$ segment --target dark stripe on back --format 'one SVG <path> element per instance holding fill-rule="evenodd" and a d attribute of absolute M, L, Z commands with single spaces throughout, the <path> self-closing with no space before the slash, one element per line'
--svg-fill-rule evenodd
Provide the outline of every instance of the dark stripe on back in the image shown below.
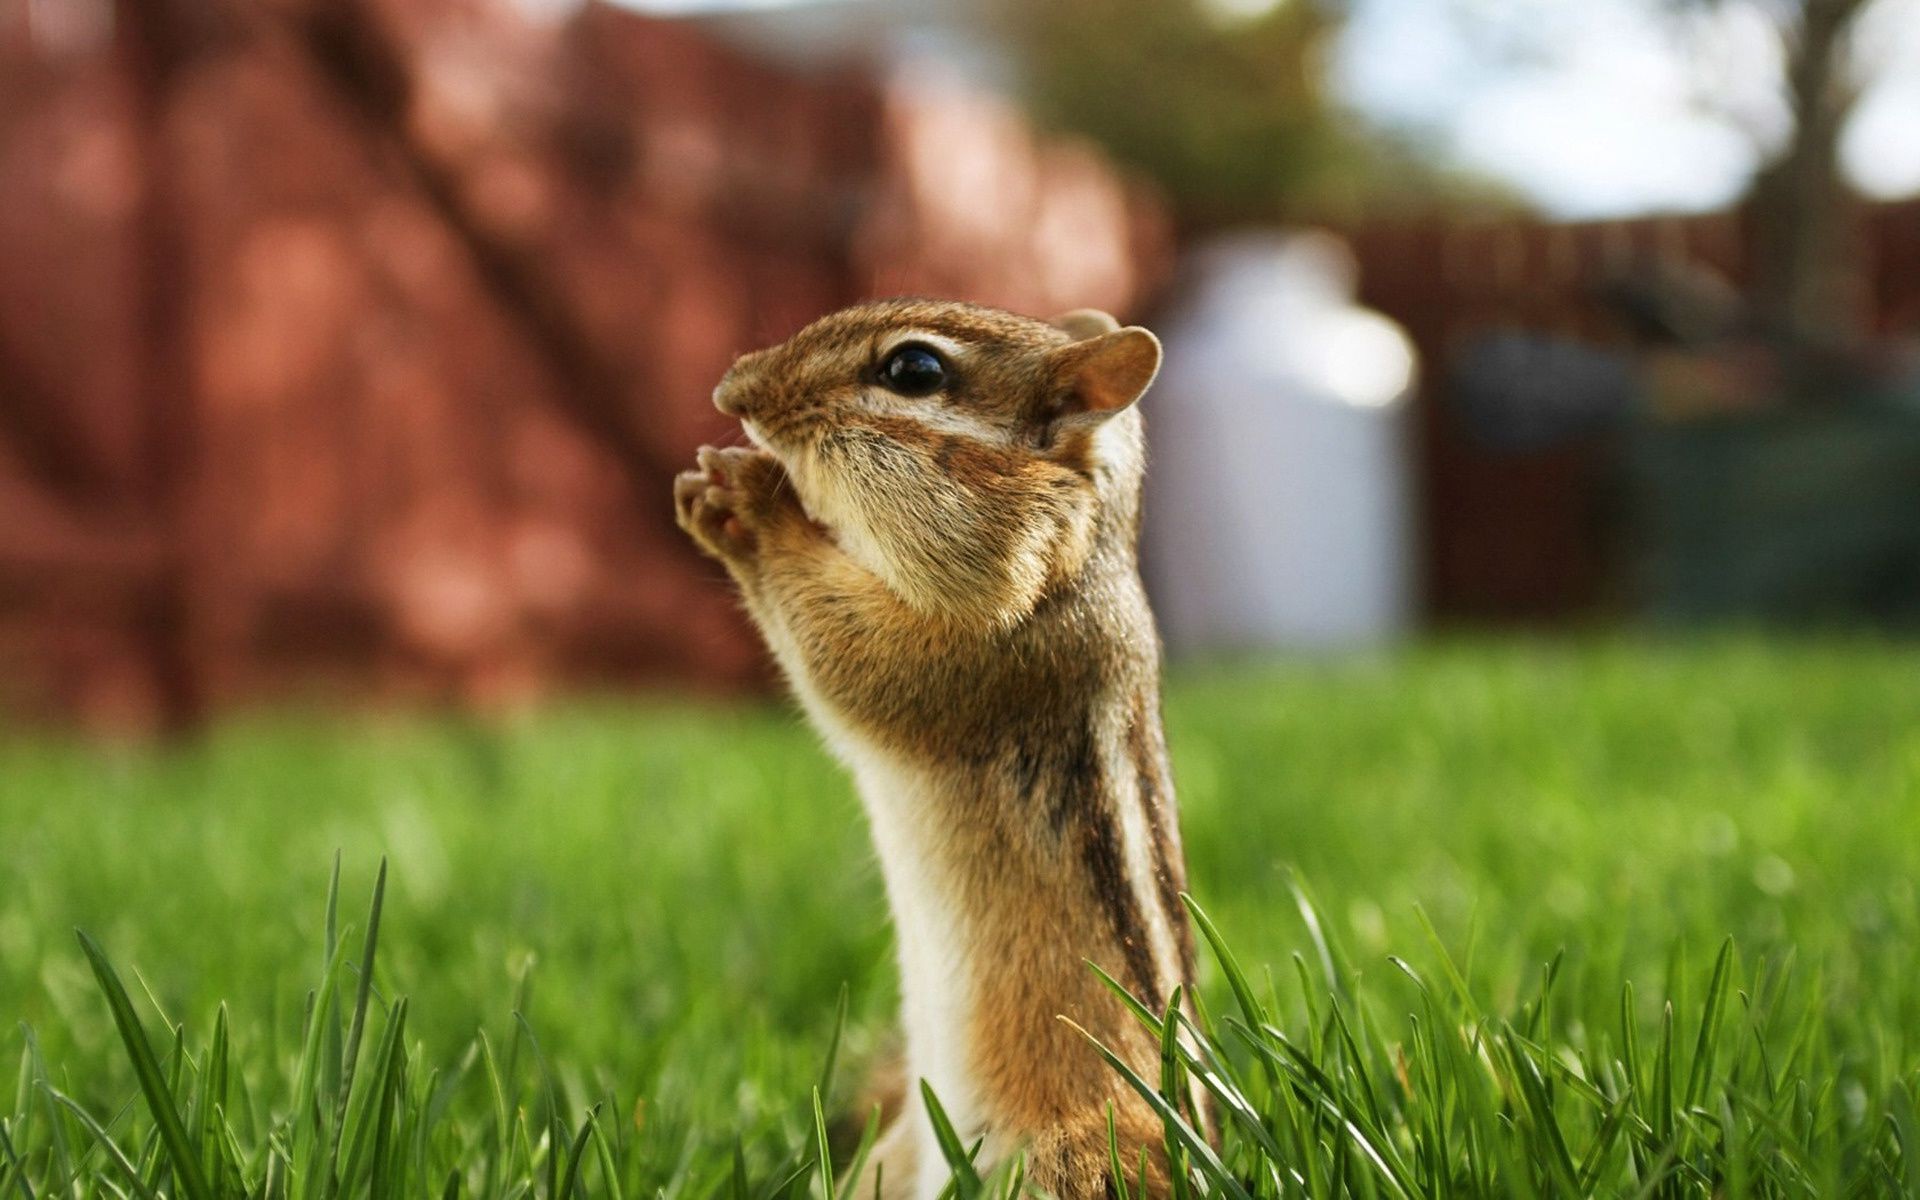
<path fill-rule="evenodd" d="M 1127 872 L 1117 812 L 1103 774 L 1089 717 L 1082 710 L 1063 720 L 1034 722 L 1015 746 L 1009 764 L 1015 788 L 1034 803 L 1045 797 L 1048 823 L 1056 836 L 1074 836 L 1092 897 L 1105 914 L 1125 961 L 1121 964 L 1101 963 L 1106 969 L 1122 968 L 1118 977 L 1139 997 L 1156 1006 L 1164 1000 L 1164 990 L 1159 986 L 1143 912 Z"/>
<path fill-rule="evenodd" d="M 1093 737 L 1083 720 L 1067 736 L 1057 751 L 1052 809 L 1049 815 L 1054 833 L 1060 833 L 1071 819 L 1084 823 L 1094 823 L 1107 819 L 1102 802 L 1102 779 Z"/>
<path fill-rule="evenodd" d="M 1195 947 L 1191 924 L 1178 894 L 1185 888 L 1184 868 L 1173 846 L 1174 812 L 1162 740 L 1158 733 L 1158 713 L 1152 699 L 1145 690 L 1136 695 L 1128 735 L 1129 753 L 1138 782 L 1138 796 L 1152 840 L 1154 872 L 1161 902 L 1176 939 L 1184 985 L 1191 989 L 1195 974 Z"/>
<path fill-rule="evenodd" d="M 1129 986 L 1146 1005 L 1157 1010 L 1164 1002 L 1164 993 L 1158 985 L 1145 923 L 1139 902 L 1128 880 L 1115 817 L 1108 812 L 1082 822 L 1082 857 L 1099 904 L 1107 914 L 1125 959 Z"/>
<path fill-rule="evenodd" d="M 1032 801 L 1045 797 L 1049 825 L 1054 835 L 1062 834 L 1071 819 L 1081 816 L 1085 805 L 1098 801 L 1098 768 L 1091 741 L 1081 723 L 1060 725 L 1037 722 L 1027 728 L 1012 748 L 1009 765 L 1016 794 Z"/>

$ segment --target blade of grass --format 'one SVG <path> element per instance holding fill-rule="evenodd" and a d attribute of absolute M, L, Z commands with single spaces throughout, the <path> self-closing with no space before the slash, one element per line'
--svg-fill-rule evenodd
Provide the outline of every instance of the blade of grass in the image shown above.
<path fill-rule="evenodd" d="M 824 1097 L 832 1097 L 832 1086 L 849 1010 L 849 988 L 843 980 L 839 990 L 834 1026 L 817 1085 L 817 1092 Z"/>
<path fill-rule="evenodd" d="M 568 1153 L 556 1200 L 571 1200 L 575 1193 L 579 1180 L 581 1163 L 588 1140 L 592 1133 L 594 1120 L 599 1108 L 597 1103 L 590 1110 L 574 1138 Z"/>
<path fill-rule="evenodd" d="M 99 945 L 83 931 L 75 931 L 103 993 L 106 997 L 122 1041 L 133 1064 L 141 1088 L 163 1140 L 182 1193 L 190 1200 L 211 1200 L 212 1193 L 200 1168 L 199 1159 L 163 1074 L 123 985 Z"/>
<path fill-rule="evenodd" d="M 1121 1160 L 1114 1106 L 1110 1100 L 1107 1106 L 1107 1124 L 1110 1176 L 1113 1186 L 1114 1200 L 1131 1200 L 1130 1189 L 1125 1170 Z"/>
<path fill-rule="evenodd" d="M 1306 1050 L 1290 1042 L 1271 1025 L 1259 1031 L 1266 1037 L 1256 1037 L 1250 1032 L 1233 1027 L 1261 1057 L 1279 1058 L 1267 1041 L 1278 1044 L 1286 1057 L 1318 1093 L 1313 1097 L 1338 1127 L 1344 1131 L 1395 1194 L 1404 1198 L 1412 1196 L 1409 1175 L 1390 1139 L 1380 1129 L 1362 1126 L 1366 1114 Z"/>
<path fill-rule="evenodd" d="M 331 1096 L 339 1093 L 339 1072 L 342 1055 L 343 1033 L 339 1019 L 338 997 L 330 992 L 325 996 L 324 1013 L 317 1006 L 315 1016 L 325 1027 L 320 1029 L 319 1056 L 316 1062 L 319 1070 L 319 1085 L 325 1095 Z M 330 874 L 324 912 L 323 978 L 332 974 L 331 969 L 342 942 L 338 918 L 342 852 L 336 847 Z"/>
<path fill-rule="evenodd" d="M 812 1091 L 812 1104 L 813 1130 L 815 1137 L 816 1158 L 825 1200 L 836 1200 L 836 1191 L 828 1133 L 821 1098 L 821 1089 L 816 1085 Z"/>
<path fill-rule="evenodd" d="M 358 1057 L 371 995 L 373 969 L 387 874 L 387 860 L 383 855 L 378 867 L 363 945 L 353 1013 L 340 1069 L 340 1081 L 334 1103 L 332 1138 L 323 1176 L 323 1196 L 333 1196 L 341 1183 L 337 1173 Z"/>
<path fill-rule="evenodd" d="M 371 1200 L 385 1200 L 394 1194 L 404 1194 L 404 1167 L 396 1168 L 394 1164 L 395 1125 L 404 1125 L 404 1119 L 396 1122 L 395 1109 L 405 1091 L 407 1073 L 403 1040 L 396 1043 L 396 1064 L 387 1071 L 375 1127 L 375 1142 L 369 1169 L 369 1188 Z M 405 1005 L 403 999 L 395 1007 Z"/>
<path fill-rule="evenodd" d="M 1287 878 L 1287 886 L 1319 957 L 1327 989 L 1334 996 L 1345 995 L 1345 983 L 1340 967 L 1342 959 L 1320 915 L 1320 909 L 1303 881 L 1290 871 Z"/>
<path fill-rule="evenodd" d="M 37 1200 L 36 1195 L 26 1175 L 25 1166 L 17 1152 L 9 1132 L 9 1121 L 0 1120 L 0 1152 L 4 1153 L 5 1161 L 13 1175 L 15 1183 L 24 1200 Z M 19 1111 L 26 1111 L 24 1104 Z"/>
<path fill-rule="evenodd" d="M 74 1100 L 49 1086 L 43 1085 L 50 1098 L 70 1112 L 106 1155 L 109 1161 L 118 1168 L 138 1194 L 146 1200 L 159 1200 L 157 1194 L 145 1181 L 141 1173 L 104 1127 L 88 1112 Z"/>
<path fill-rule="evenodd" d="M 1180 898 L 1208 944 L 1249 1024 L 1256 1026 L 1269 1019 L 1264 1009 L 1259 1003 L 1241 967 L 1210 918 L 1189 894 L 1181 893 Z"/>
<path fill-rule="evenodd" d="M 1580 1195 L 1579 1174 L 1567 1146 L 1546 1087 L 1546 1082 L 1527 1045 L 1510 1029 L 1509 1036 L 1504 1039 L 1512 1072 L 1519 1085 L 1526 1113 L 1537 1135 L 1534 1139 L 1536 1161 L 1544 1160 L 1556 1187 L 1568 1195 Z"/>
<path fill-rule="evenodd" d="M 1059 1018 L 1082 1035 L 1114 1070 L 1118 1072 L 1137 1093 L 1141 1095 L 1178 1139 L 1192 1152 L 1214 1185 L 1236 1200 L 1252 1200 L 1239 1180 L 1229 1172 L 1210 1144 L 1194 1130 L 1175 1108 L 1125 1062 L 1083 1027 L 1063 1016 Z"/>
<path fill-rule="evenodd" d="M 615 1163 L 611 1146 L 600 1124 L 600 1108 L 597 1104 L 590 1114 L 589 1123 L 592 1129 L 597 1158 L 601 1168 L 602 1184 L 611 1200 L 624 1200 L 624 1190 L 619 1172 Z M 736 1139 L 735 1149 L 738 1154 L 738 1144 Z"/>
<path fill-rule="evenodd" d="M 972 1155 L 962 1142 L 933 1089 L 926 1079 L 921 1079 L 920 1088 L 924 1106 L 939 1148 L 952 1173 L 951 1186 L 959 1200 L 976 1200 L 984 1190 L 984 1184 L 973 1163 Z"/>
<path fill-rule="evenodd" d="M 37 1035 L 31 1026 L 23 1022 L 19 1025 L 24 1043 L 24 1057 L 30 1061 L 33 1086 L 40 1094 L 39 1102 L 48 1124 L 50 1143 L 62 1177 L 69 1180 L 74 1179 L 79 1169 L 74 1157 L 67 1122 L 72 1119 L 47 1095 L 45 1086 L 50 1080 Z M 26 1111 L 26 1098 L 22 1096 L 19 1111 Z"/>
<path fill-rule="evenodd" d="M 219 1114 L 227 1100 L 229 1044 L 227 1007 L 223 1002 L 216 1011 L 213 1035 L 195 1104 L 195 1122 L 202 1153 L 202 1163 L 211 1187 L 218 1193 L 223 1187 L 225 1166 L 224 1145 L 217 1133 Z"/>
<path fill-rule="evenodd" d="M 1162 1019 L 1150 1010 L 1122 984 L 1095 962 L 1089 959 L 1083 959 L 1083 964 L 1095 974 L 1106 988 L 1116 996 L 1131 1013 L 1157 1037 L 1162 1035 Z"/>
<path fill-rule="evenodd" d="M 1684 1106 L 1690 1109 L 1698 1105 L 1704 1097 L 1705 1089 L 1710 1080 L 1718 1046 L 1725 990 L 1728 982 L 1734 948 L 1733 938 L 1729 937 L 1723 940 L 1712 970 L 1699 1031 L 1684 1096 Z"/>
<path fill-rule="evenodd" d="M 393 1079 L 399 1072 L 404 1054 L 404 1034 L 408 1011 L 408 1001 L 401 997 L 390 1013 L 373 1061 L 375 1074 L 366 1084 L 352 1113 L 352 1133 L 346 1139 L 337 1184 L 351 1188 L 359 1176 L 361 1163 L 368 1151 L 369 1137 L 377 1137 L 386 1116 L 385 1111 Z M 343 1117 L 343 1124 L 350 1123 Z"/>

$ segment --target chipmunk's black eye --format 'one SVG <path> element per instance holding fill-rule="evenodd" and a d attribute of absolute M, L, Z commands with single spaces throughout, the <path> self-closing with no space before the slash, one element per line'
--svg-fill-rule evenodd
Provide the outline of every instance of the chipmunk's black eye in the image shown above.
<path fill-rule="evenodd" d="M 907 345 L 895 350 L 882 364 L 879 371 L 880 381 L 889 389 L 903 396 L 922 397 L 938 391 L 947 381 L 947 369 L 940 357 L 930 349 L 919 345 Z"/>

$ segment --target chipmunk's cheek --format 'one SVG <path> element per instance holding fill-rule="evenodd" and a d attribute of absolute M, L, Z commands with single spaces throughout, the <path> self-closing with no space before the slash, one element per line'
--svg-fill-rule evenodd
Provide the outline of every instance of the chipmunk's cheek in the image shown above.
<path fill-rule="evenodd" d="M 781 461 L 794 494 L 806 516 L 815 525 L 837 539 L 838 524 L 832 499 L 834 493 L 830 473 L 833 464 L 815 447 L 801 446 L 788 454 L 775 454 Z"/>

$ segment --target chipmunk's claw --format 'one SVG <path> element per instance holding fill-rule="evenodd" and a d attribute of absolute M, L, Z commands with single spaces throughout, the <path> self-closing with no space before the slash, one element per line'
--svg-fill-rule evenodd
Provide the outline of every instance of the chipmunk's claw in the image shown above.
<path fill-rule="evenodd" d="M 673 483 L 677 522 L 702 551 L 724 562 L 739 562 L 752 555 L 757 545 L 757 536 L 772 511 L 773 502 L 784 483 L 783 472 L 774 458 L 758 449 L 701 447 L 696 454 L 697 468 L 679 474 Z"/>

